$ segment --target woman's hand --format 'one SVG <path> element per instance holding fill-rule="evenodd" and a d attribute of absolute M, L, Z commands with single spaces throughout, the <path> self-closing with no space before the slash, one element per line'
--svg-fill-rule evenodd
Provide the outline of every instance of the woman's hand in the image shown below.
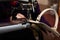
<path fill-rule="evenodd" d="M 17 19 L 21 19 L 26 18 L 23 14 L 20 13 L 19 12 L 16 16 Z"/>
<path fill-rule="evenodd" d="M 16 20 L 12 20 L 12 17 L 10 17 L 10 20 L 12 24 L 21 23 L 25 21 L 26 21 L 26 17 L 22 14 L 21 13 L 17 13 L 16 17 L 17 19 Z"/>

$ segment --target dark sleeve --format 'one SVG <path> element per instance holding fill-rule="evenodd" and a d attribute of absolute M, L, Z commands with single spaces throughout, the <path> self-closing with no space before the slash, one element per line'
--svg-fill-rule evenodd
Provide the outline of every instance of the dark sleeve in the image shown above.
<path fill-rule="evenodd" d="M 0 22 L 7 21 L 9 21 L 9 17 L 12 15 L 10 15 L 11 7 L 9 3 L 10 2 L 0 2 Z"/>
<path fill-rule="evenodd" d="M 32 19 L 35 20 L 36 20 L 37 17 L 40 13 L 40 8 L 38 3 L 37 3 L 35 8 L 35 12 L 32 13 Z"/>

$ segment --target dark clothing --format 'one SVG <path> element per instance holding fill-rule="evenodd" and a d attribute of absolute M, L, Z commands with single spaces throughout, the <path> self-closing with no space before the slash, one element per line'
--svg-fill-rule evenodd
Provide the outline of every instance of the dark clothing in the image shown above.
<path fill-rule="evenodd" d="M 32 19 L 35 20 L 36 20 L 37 17 L 40 13 L 40 9 L 38 3 L 37 3 L 34 9 L 35 11 L 33 13 L 33 9 L 28 12 L 27 10 L 22 10 L 20 5 L 20 8 L 14 10 L 13 14 L 12 12 L 13 18 L 16 19 L 16 17 L 13 16 L 15 16 L 18 14 L 16 13 L 22 13 L 27 19 L 29 17 L 28 14 L 31 14 Z"/>
<path fill-rule="evenodd" d="M 9 2 L 5 2 L 7 1 L 4 2 L 0 2 L 0 23 L 3 22 L 8 22 L 9 21 L 9 17 L 12 15 L 10 14 L 11 8 L 11 4 L 10 6 Z"/>
<path fill-rule="evenodd" d="M 29 17 L 27 16 L 28 13 L 27 12 L 26 10 L 23 11 L 23 10 L 19 10 L 22 7 L 20 6 L 20 8 L 18 8 L 18 6 L 19 5 L 18 2 L 16 3 L 15 4 L 11 2 L 8 1 L 4 1 L 4 2 L 3 1 L 2 2 L 0 2 L 0 12 L 1 14 L 0 14 L 0 24 L 1 22 L 7 22 L 10 21 L 10 16 L 13 16 L 13 18 L 15 18 L 16 19 L 16 17 L 14 17 L 14 16 L 16 16 L 17 13 L 21 13 L 27 17 Z M 32 18 L 33 20 L 36 20 L 36 19 L 39 13 L 40 13 L 39 5 L 37 3 L 35 8 L 35 12 L 33 12 L 32 10 L 30 12 L 32 16 Z M 18 9 L 17 10 L 14 10 L 14 12 L 13 13 L 11 13 L 13 9 L 12 7 L 17 7 Z M 14 5 L 13 4 L 14 4 Z M 15 5 L 15 6 L 14 6 Z"/>

